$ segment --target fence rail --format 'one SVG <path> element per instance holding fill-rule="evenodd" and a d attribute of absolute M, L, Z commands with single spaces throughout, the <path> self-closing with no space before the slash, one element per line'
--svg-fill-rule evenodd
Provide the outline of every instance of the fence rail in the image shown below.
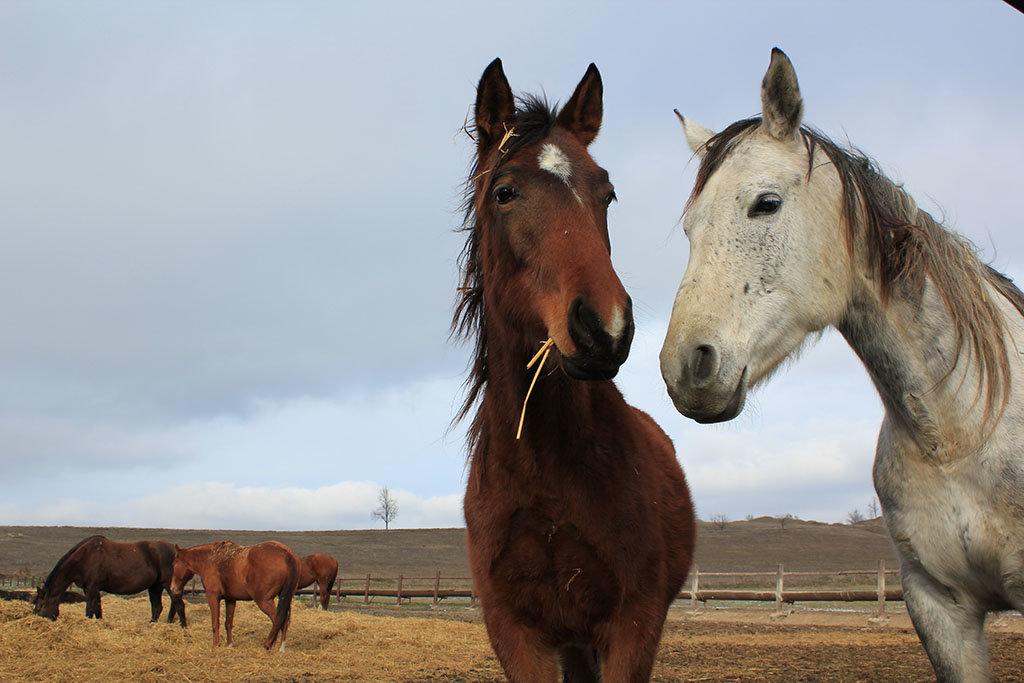
<path fill-rule="evenodd" d="M 903 599 L 902 588 L 887 588 L 887 577 L 899 573 L 886 567 L 885 560 L 879 560 L 875 570 L 805 571 L 785 571 L 781 564 L 773 572 L 701 572 L 696 564 L 691 570 L 687 588 L 677 595 L 677 600 L 690 602 L 693 608 L 710 601 L 775 602 L 777 611 L 782 611 L 784 605 L 811 602 L 876 602 L 878 615 L 884 615 L 886 603 Z M 382 577 L 369 574 L 357 577 L 339 577 L 330 594 L 339 601 L 349 598 L 360 598 L 367 605 L 375 598 L 393 598 L 397 604 L 415 599 L 430 599 L 434 608 L 443 600 L 451 598 L 469 599 L 471 606 L 476 605 L 477 597 L 471 577 L 443 577 L 440 571 L 429 577 L 415 576 Z M 817 577 L 859 577 L 875 576 L 875 588 L 803 588 L 799 590 L 785 589 L 785 579 Z M 722 588 L 701 588 L 702 580 L 737 578 L 772 578 L 776 579 L 774 590 Z M 43 578 L 0 574 L 0 587 L 30 589 L 42 583 Z M 196 576 L 184 592 L 194 596 L 206 593 Z M 308 596 L 317 594 L 315 587 L 297 590 L 296 595 Z"/>

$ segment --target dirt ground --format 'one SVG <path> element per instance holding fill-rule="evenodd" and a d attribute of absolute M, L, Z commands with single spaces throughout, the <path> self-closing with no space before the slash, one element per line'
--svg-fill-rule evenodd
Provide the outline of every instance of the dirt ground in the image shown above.
<path fill-rule="evenodd" d="M 408 611 L 380 606 L 368 610 L 352 606 L 327 614 L 297 604 L 285 652 L 265 652 L 261 646 L 271 622 L 250 603 L 238 603 L 232 648 L 211 649 L 210 614 L 206 605 L 191 605 L 188 630 L 163 623 L 149 625 L 147 600 L 103 596 L 104 621 L 86 620 L 82 605 L 64 605 L 56 623 L 32 616 L 27 602 L 0 601 L 0 680 L 48 681 L 117 680 L 174 681 L 501 681 L 501 670 L 488 645 L 478 611 L 462 607 Z M 895 614 L 882 621 L 873 620 L 869 613 L 829 612 L 799 609 L 781 618 L 767 610 L 707 609 L 696 613 L 675 607 L 667 622 L 653 681 L 934 681 L 925 655 L 905 614 Z M 994 671 L 999 681 L 1024 681 L 1024 618 L 1014 615 L 990 619 L 988 631 Z"/>

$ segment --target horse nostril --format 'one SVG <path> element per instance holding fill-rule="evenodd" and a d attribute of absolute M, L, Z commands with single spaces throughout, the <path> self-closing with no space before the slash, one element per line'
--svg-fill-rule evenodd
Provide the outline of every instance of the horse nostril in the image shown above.
<path fill-rule="evenodd" d="M 583 349 L 593 349 L 597 344 L 600 334 L 603 330 L 600 318 L 596 312 L 581 297 L 577 297 L 570 306 L 568 314 L 568 327 L 570 335 L 575 343 Z"/>
<path fill-rule="evenodd" d="M 717 372 L 718 360 L 718 354 L 714 347 L 707 345 L 699 345 L 692 350 L 689 360 L 690 372 L 695 383 L 705 383 Z"/>

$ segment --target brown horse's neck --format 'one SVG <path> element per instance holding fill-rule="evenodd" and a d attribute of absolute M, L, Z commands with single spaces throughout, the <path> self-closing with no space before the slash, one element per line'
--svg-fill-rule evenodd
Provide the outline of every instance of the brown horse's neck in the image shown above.
<path fill-rule="evenodd" d="M 630 409 L 612 381 L 589 382 L 572 379 L 561 369 L 559 353 L 553 348 L 529 397 L 521 438 L 517 441 L 516 433 L 525 398 L 537 367 L 525 368 L 543 342 L 543 332 L 539 330 L 527 331 L 490 314 L 486 318 L 487 350 L 487 382 L 481 406 L 481 437 L 477 453 L 488 458 L 528 460 L 531 467 L 543 467 L 556 462 L 572 462 L 573 458 L 595 441 L 595 428 L 613 419 L 614 414 Z M 588 457 L 589 466 L 598 464 Z"/>
<path fill-rule="evenodd" d="M 214 543 L 194 547 L 186 550 L 181 556 L 186 566 L 195 573 L 199 573 L 207 567 L 216 550 L 218 544 Z"/>
<path fill-rule="evenodd" d="M 66 562 L 52 572 L 44 583 L 43 590 L 44 595 L 50 597 L 59 599 L 64 593 L 77 579 L 77 573 L 78 567 L 72 558 L 70 561 Z"/>
<path fill-rule="evenodd" d="M 78 581 L 82 566 L 84 553 L 93 546 L 97 537 L 90 537 L 78 543 L 63 556 L 59 559 L 54 568 L 47 577 L 43 586 L 43 592 L 49 596 L 60 596 L 74 583 Z"/>

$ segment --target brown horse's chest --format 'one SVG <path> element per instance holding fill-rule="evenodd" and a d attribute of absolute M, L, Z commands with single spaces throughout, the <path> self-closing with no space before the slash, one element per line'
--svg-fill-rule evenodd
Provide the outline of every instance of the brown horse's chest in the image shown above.
<path fill-rule="evenodd" d="M 524 620 L 546 625 L 554 630 L 570 634 L 583 632 L 610 616 L 622 602 L 626 588 L 625 568 L 615 554 L 589 538 L 575 524 L 555 521 L 537 509 L 523 508 L 514 513 L 508 521 L 505 540 L 490 566 L 489 576 L 491 587 Z"/>

